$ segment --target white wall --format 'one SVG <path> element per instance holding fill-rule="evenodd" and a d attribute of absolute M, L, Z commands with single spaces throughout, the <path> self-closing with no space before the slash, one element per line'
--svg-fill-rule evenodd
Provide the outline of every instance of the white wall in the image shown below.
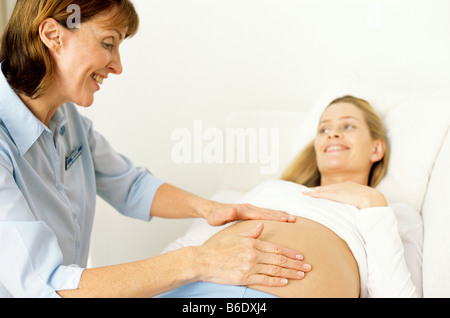
<path fill-rule="evenodd" d="M 1 32 L 6 24 L 7 17 L 5 7 L 4 9 L 5 3 L 2 1 L 0 1 L 0 32 Z"/>
<path fill-rule="evenodd" d="M 0 0 L 0 34 L 3 30 L 4 25 L 5 26 L 14 7 L 16 1 L 14 0 Z"/>
<path fill-rule="evenodd" d="M 159 178 L 205 197 L 212 195 L 219 185 L 219 165 L 184 164 L 176 166 L 171 159 L 171 150 L 175 143 L 171 138 L 171 132 L 179 126 L 192 130 L 195 119 L 202 119 L 204 127 L 221 127 L 224 116 L 233 110 L 250 109 L 307 109 L 319 95 L 324 84 L 338 72 L 355 71 L 365 80 L 393 88 L 404 88 L 430 91 L 450 86 L 450 1 L 446 0 L 142 0 L 134 0 L 142 21 L 139 35 L 123 44 L 122 55 L 124 74 L 118 77 L 110 76 L 97 96 L 95 106 L 82 112 L 94 120 L 97 129 L 105 135 L 117 149 L 131 158 L 136 164 L 148 166 Z M 122 218 L 100 201 L 93 237 L 93 265 L 110 264 L 153 256 L 182 231 L 188 222 L 155 220 L 148 224 Z"/>

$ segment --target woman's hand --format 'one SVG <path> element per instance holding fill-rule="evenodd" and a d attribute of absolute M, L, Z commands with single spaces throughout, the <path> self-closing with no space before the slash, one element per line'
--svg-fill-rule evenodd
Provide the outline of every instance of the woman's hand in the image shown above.
<path fill-rule="evenodd" d="M 197 269 L 200 274 L 199 280 L 222 284 L 245 286 L 253 285 L 276 286 L 285 286 L 289 279 L 300 279 L 304 278 L 305 272 L 311 271 L 311 266 L 303 263 L 303 256 L 296 251 L 262 241 L 258 240 L 264 228 L 262 223 L 249 232 L 239 236 L 234 236 L 226 237 L 216 242 L 207 242 L 202 246 L 194 248 L 195 254 L 195 258 L 198 263 L 199 268 Z"/>
<path fill-rule="evenodd" d="M 288 222 L 292 223 L 296 221 L 296 216 L 288 215 L 286 212 L 267 209 L 256 207 L 250 204 L 224 204 L 216 202 L 211 202 L 212 207 L 208 213 L 204 216 L 210 225 L 214 226 L 218 226 L 226 224 L 230 222 L 242 220 L 267 220 L 284 222 Z"/>
<path fill-rule="evenodd" d="M 156 193 L 154 198 L 150 213 L 151 216 L 165 218 L 205 218 L 211 226 L 217 226 L 223 225 L 234 221 L 243 220 L 268 220 L 284 222 L 295 222 L 296 218 L 287 214 L 286 212 L 260 208 L 247 204 L 226 204 L 204 199 L 168 184 L 163 184 Z"/>
<path fill-rule="evenodd" d="M 386 199 L 382 193 L 371 187 L 362 185 L 352 182 L 345 182 L 343 183 L 330 185 L 312 188 L 313 191 L 303 193 L 306 195 L 317 198 L 323 198 L 342 203 L 349 204 L 361 209 L 372 207 L 386 206 L 388 205 Z"/>

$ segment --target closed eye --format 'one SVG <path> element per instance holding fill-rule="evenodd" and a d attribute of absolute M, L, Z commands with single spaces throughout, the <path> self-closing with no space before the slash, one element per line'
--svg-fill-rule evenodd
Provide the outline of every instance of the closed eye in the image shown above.
<path fill-rule="evenodd" d="M 102 42 L 103 47 L 108 50 L 111 51 L 115 48 L 115 41 L 114 36 L 110 36 L 105 38 L 104 38 Z"/>
<path fill-rule="evenodd" d="M 115 45 L 110 43 L 103 43 L 103 46 L 108 50 L 112 51 L 114 49 Z"/>

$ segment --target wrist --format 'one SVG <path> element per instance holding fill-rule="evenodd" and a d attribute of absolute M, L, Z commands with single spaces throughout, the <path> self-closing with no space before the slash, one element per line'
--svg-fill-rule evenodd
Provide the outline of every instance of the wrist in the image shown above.
<path fill-rule="evenodd" d="M 203 254 L 204 256 L 203 246 L 191 246 L 186 248 L 188 263 L 188 267 L 187 271 L 189 272 L 190 282 L 205 281 L 206 277 L 206 272 L 207 272 L 205 264 L 202 260 L 204 259 Z"/>
<path fill-rule="evenodd" d="M 203 270 L 201 261 L 201 246 L 190 246 L 184 248 L 185 254 L 185 259 L 186 261 L 184 267 L 181 271 L 185 273 L 186 275 L 185 279 L 186 283 L 190 283 L 200 281 L 202 277 Z"/>
<path fill-rule="evenodd" d="M 208 219 L 208 216 L 213 212 L 215 208 L 216 202 L 208 200 L 204 200 L 199 205 L 197 209 L 197 213 L 200 218 Z"/>

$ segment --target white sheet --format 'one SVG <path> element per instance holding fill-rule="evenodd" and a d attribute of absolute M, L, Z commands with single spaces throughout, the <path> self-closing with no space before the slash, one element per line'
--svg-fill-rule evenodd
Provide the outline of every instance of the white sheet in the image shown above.
<path fill-rule="evenodd" d="M 362 297 L 406 297 L 421 296 L 421 265 L 422 225 L 419 213 L 404 205 L 397 205 L 392 208 L 372 208 L 359 211 L 356 207 L 327 200 L 312 198 L 301 193 L 309 189 L 294 183 L 277 180 L 273 180 L 261 184 L 235 202 L 254 204 L 261 207 L 285 210 L 291 214 L 311 219 L 328 227 L 345 240 L 352 251 L 359 266 Z M 214 228 L 204 223 L 196 222 L 186 235 L 176 241 L 168 247 L 166 251 L 188 245 L 200 245 L 212 235 L 224 227 Z"/>

